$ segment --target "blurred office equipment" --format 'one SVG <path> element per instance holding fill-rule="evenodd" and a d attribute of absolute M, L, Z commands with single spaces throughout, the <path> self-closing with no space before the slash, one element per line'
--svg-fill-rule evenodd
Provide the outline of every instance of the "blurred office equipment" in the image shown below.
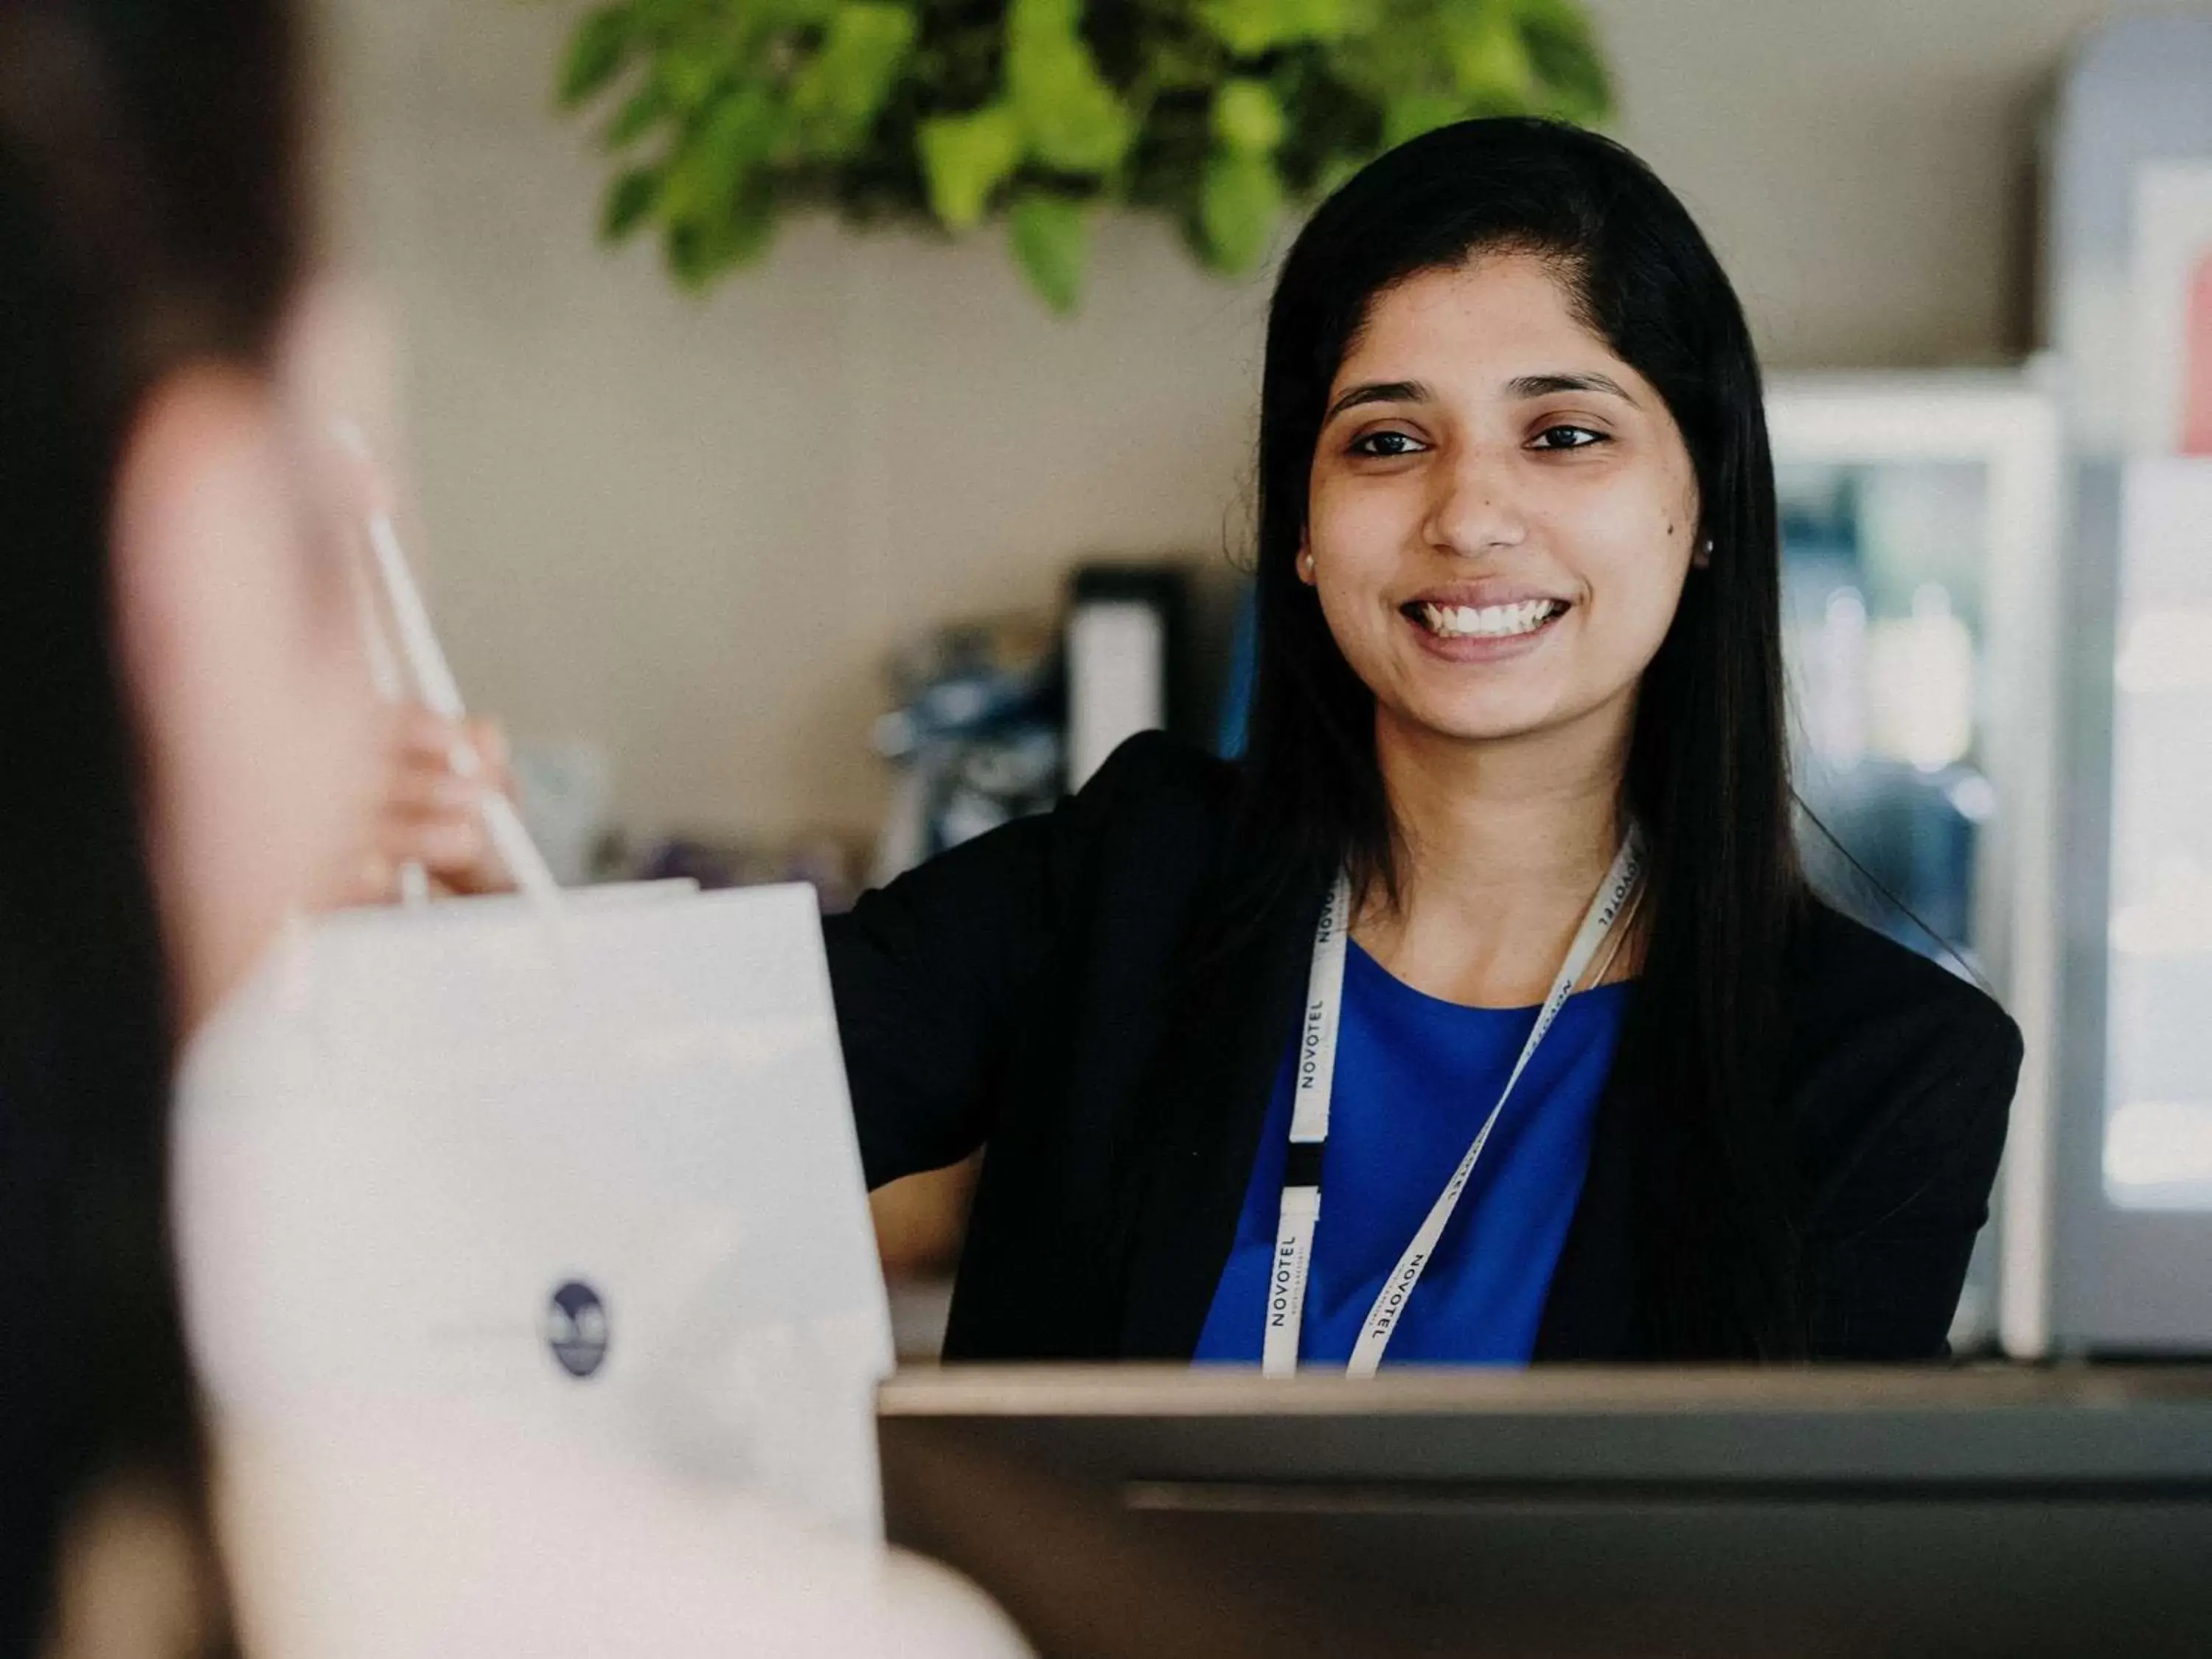
<path fill-rule="evenodd" d="M 2179 339 L 2168 335 L 2161 365 L 2155 296 L 2136 292 L 2136 269 L 2170 238 L 2141 212 L 2146 184 L 2154 193 L 2212 161 L 2212 17 L 2177 15 L 2119 21 L 2087 36 L 2066 67 L 2042 136 L 2045 202 L 2040 304 L 2043 333 L 2065 368 L 2067 433 L 2078 453 L 2094 459 L 2142 448 L 2153 429 L 2141 412 L 2147 369 L 2157 379 L 2179 366 Z M 2159 421 L 2154 426 L 2178 437 L 2179 427 Z"/>
<path fill-rule="evenodd" d="M 899 769 L 899 779 L 871 872 L 871 884 L 879 884 L 930 857 L 1020 815 L 1047 809 L 1060 797 L 1065 779 L 1064 682 L 1060 642 L 1052 622 L 1041 617 L 1012 616 L 953 623 L 933 630 L 901 652 L 891 670 L 896 707 L 877 722 L 872 738 L 877 751 Z"/>
<path fill-rule="evenodd" d="M 1809 875 L 1834 903 L 1910 947 L 1988 984 L 2022 1027 L 2027 1046 L 1993 1225 L 1979 1244 L 1951 1340 L 1962 1351 L 2001 1340 L 2015 1354 L 2044 1351 L 2049 1247 L 2051 1039 L 2057 1016 L 2055 896 L 2059 551 L 2062 518 L 2059 415 L 2039 368 L 2029 370 L 1777 376 L 1767 398 L 1782 524 L 1784 650 L 1796 785 L 1809 816 L 1799 826 Z"/>
<path fill-rule="evenodd" d="M 1188 575 L 1178 567 L 1094 564 L 1079 568 L 1073 576 L 1066 625 L 1068 787 L 1078 789 L 1123 740 L 1138 732 L 1179 725 L 1181 691 L 1187 672 Z"/>
<path fill-rule="evenodd" d="M 2104 1186 L 2110 1203 L 2128 1211 L 2212 1212 L 2212 459 L 2132 463 L 2124 474 L 2114 673 Z"/>
<path fill-rule="evenodd" d="M 1421 1655 L 1824 1659 L 1923 1653 L 1954 1659 L 2203 1655 L 2212 1636 L 2212 1371 L 1408 1370 L 1367 1381 L 1124 1367 L 902 1371 L 880 1394 L 879 1432 L 889 1535 L 963 1570 L 993 1594 L 1053 1659 Z"/>
<path fill-rule="evenodd" d="M 2212 355 L 2212 16 L 2120 21 L 2086 40 L 2063 76 L 2044 137 L 2046 210 L 2040 306 L 2060 367 L 2075 503 L 2067 582 L 2061 907 L 2064 943 L 2053 1164 L 2048 1344 L 2061 1352 L 2212 1353 L 2212 1050 L 2204 1039 L 2212 999 L 2212 933 L 2205 891 L 2212 872 L 2212 699 L 2205 676 L 2212 644 L 2212 461 L 2203 455 Z"/>
<path fill-rule="evenodd" d="M 2136 167 L 2130 289 L 2134 313 L 2136 356 L 2132 379 L 2130 448 L 2138 454 L 2212 454 L 2212 155 L 2146 162 Z"/>
<path fill-rule="evenodd" d="M 2066 1106 L 2057 1145 L 2053 1334 L 2057 1346 L 2086 1352 L 2205 1353 L 2212 1344 L 2212 459 L 2172 457 L 2085 465 L 2081 472 L 2080 548 L 2069 609 L 2081 635 L 2067 684 L 2071 746 L 2064 810 L 2069 854 L 2064 867 L 2065 976 L 2060 1079 Z"/>

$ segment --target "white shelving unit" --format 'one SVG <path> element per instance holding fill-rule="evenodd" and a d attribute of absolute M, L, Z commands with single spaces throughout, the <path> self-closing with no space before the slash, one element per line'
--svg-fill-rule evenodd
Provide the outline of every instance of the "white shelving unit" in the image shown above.
<path fill-rule="evenodd" d="M 1893 585 L 1919 558 L 1948 570 L 1972 618 L 1971 778 L 1987 781 L 1975 790 L 1968 953 L 2023 1029 L 2026 1052 L 1996 1204 L 1995 1249 L 1979 1251 L 1954 1340 L 1973 1344 L 1992 1333 L 2014 1358 L 2039 1357 L 2051 1349 L 2054 1116 L 2053 1059 L 2058 1027 L 2059 938 L 2057 922 L 2060 538 L 2065 508 L 2059 412 L 2039 370 L 1778 375 L 1768 389 L 1769 429 L 1784 496 L 1808 477 L 1845 478 L 1879 492 L 1884 474 L 1930 479 L 1944 469 L 1948 487 L 1916 492 L 1931 504 L 1948 495 L 1952 511 L 1928 511 L 1924 526 L 1912 523 L 1913 489 L 1889 489 L 1905 502 L 1884 527 Z M 1793 690 L 1802 690 L 1808 664 L 1792 662 Z M 1932 770 L 1945 740 L 1938 729 L 1938 755 L 1906 757 Z M 1900 695 L 1869 681 L 1872 696 Z M 1954 625 L 1934 643 L 1970 631 Z"/>

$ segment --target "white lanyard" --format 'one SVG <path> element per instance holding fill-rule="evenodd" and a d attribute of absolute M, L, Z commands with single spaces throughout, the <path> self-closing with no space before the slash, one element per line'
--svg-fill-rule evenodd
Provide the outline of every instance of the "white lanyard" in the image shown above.
<path fill-rule="evenodd" d="M 1290 1142 L 1264 1319 L 1262 1372 L 1285 1376 L 1297 1370 L 1304 1295 L 1320 1206 L 1322 1158 L 1328 1135 L 1350 916 L 1350 884 L 1340 872 L 1316 930 L 1297 1062 Z M 1510 1094 L 1556 1017 L 1634 894 L 1644 863 L 1641 835 L 1633 823 L 1593 899 L 1504 1088 L 1468 1151 L 1376 1297 L 1364 1321 L 1347 1369 L 1356 1377 L 1374 1375 L 1403 1310 L 1455 1209 Z"/>

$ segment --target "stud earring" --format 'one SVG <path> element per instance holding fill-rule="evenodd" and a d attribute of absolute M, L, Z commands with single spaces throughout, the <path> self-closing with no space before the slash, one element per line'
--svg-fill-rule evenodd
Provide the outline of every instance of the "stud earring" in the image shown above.
<path fill-rule="evenodd" d="M 1300 567 L 1307 577 L 1310 579 L 1314 575 L 1315 567 L 1314 556 L 1310 550 L 1302 553 L 1300 556 Z"/>

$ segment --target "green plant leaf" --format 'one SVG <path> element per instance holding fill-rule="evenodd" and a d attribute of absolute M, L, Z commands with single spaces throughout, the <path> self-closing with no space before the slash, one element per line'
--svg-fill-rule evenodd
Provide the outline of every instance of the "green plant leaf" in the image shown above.
<path fill-rule="evenodd" d="M 633 8 L 626 3 L 598 7 L 582 17 L 569 36 L 559 74 L 556 97 L 562 108 L 574 108 L 604 88 L 624 66 L 637 42 Z"/>
<path fill-rule="evenodd" d="M 615 240 L 657 227 L 678 282 L 697 287 L 764 249 L 787 207 L 824 207 L 857 225 L 922 211 L 955 232 L 1007 212 L 1012 251 L 1031 283 L 1059 309 L 1072 306 L 1081 283 L 1087 215 L 1103 204 L 1172 215 L 1202 264 L 1239 271 L 1265 258 L 1291 204 L 1334 189 L 1381 149 L 1470 114 L 1523 110 L 1594 125 L 1610 116 L 1614 96 L 1585 0 L 567 0 L 573 21 L 554 81 L 563 104 L 595 109 L 596 141 L 609 154 L 599 228 Z"/>
<path fill-rule="evenodd" d="M 1102 174 L 1117 167 L 1134 136 L 1133 117 L 1101 73 L 1079 32 L 1079 10 L 1077 0 L 1009 0 L 1006 65 L 1007 89 L 1027 142 L 1026 152 L 1047 167 L 1066 173 Z"/>
<path fill-rule="evenodd" d="M 1340 154 L 1330 156 L 1316 175 L 1314 188 L 1315 195 L 1324 198 L 1332 194 L 1358 173 L 1372 157 Z"/>
<path fill-rule="evenodd" d="M 1429 92 L 1417 92 L 1391 100 L 1386 106 L 1382 137 L 1383 147 L 1388 150 L 1419 135 L 1461 118 L 1467 111 L 1460 97 Z"/>
<path fill-rule="evenodd" d="M 1534 69 L 1510 0 L 1445 0 L 1443 13 L 1447 54 L 1455 89 L 1462 94 L 1469 112 L 1508 113 L 1525 111 L 1530 106 L 1535 89 Z"/>
<path fill-rule="evenodd" d="M 809 155 L 835 161 L 860 147 L 875 121 L 915 40 L 920 22 L 909 5 L 862 0 L 837 9 L 820 49 L 793 83 L 792 98 L 800 146 Z"/>
<path fill-rule="evenodd" d="M 625 240 L 652 213 L 659 198 L 661 180 L 659 169 L 653 166 L 632 168 L 619 175 L 607 190 L 603 206 L 600 227 L 601 240 L 611 244 Z"/>
<path fill-rule="evenodd" d="M 1613 106 L 1613 89 L 1590 21 L 1577 0 L 1513 0 L 1513 9 L 1539 83 L 1538 106 L 1545 113 L 1585 125 L 1596 125 L 1610 118 Z"/>
<path fill-rule="evenodd" d="M 1200 0 L 1194 11 L 1200 24 L 1237 57 L 1251 58 L 1303 40 L 1330 40 L 1344 36 L 1366 9 L 1350 0 Z"/>
<path fill-rule="evenodd" d="M 729 53 L 714 42 L 686 40 L 670 46 L 659 58 L 658 79 L 672 108 L 687 115 L 701 110 L 726 88 L 730 64 Z"/>
<path fill-rule="evenodd" d="M 1211 115 L 1212 131 L 1225 149 L 1236 154 L 1266 156 L 1279 147 L 1287 131 L 1287 118 L 1273 88 L 1264 81 L 1237 79 L 1224 82 L 1215 95 Z"/>
<path fill-rule="evenodd" d="M 1257 57 L 1284 40 L 1289 28 L 1290 0 L 1201 0 L 1195 9 L 1199 21 L 1237 57 Z"/>
<path fill-rule="evenodd" d="M 1229 275 L 1243 275 L 1255 268 L 1267 252 L 1284 208 L 1285 196 L 1281 180 L 1272 161 L 1265 155 L 1218 153 L 1208 160 L 1200 199 L 1200 222 L 1205 246 L 1217 269 Z"/>
<path fill-rule="evenodd" d="M 1449 65 L 1438 0 L 1398 0 L 1385 24 L 1343 40 L 1329 50 L 1329 69 L 1376 112 L 1386 108 L 1390 100 L 1420 92 L 1442 92 L 1449 87 Z"/>
<path fill-rule="evenodd" d="M 764 184 L 756 179 L 733 195 L 717 215 L 671 222 L 663 240 L 669 269 L 681 286 L 700 291 L 732 267 L 757 260 L 771 242 L 775 222 L 774 198 Z"/>
<path fill-rule="evenodd" d="M 765 31 L 830 23 L 840 8 L 841 0 L 744 0 L 742 6 L 734 9 Z M 691 11 L 712 9 L 699 0 L 681 0 L 681 9 Z"/>
<path fill-rule="evenodd" d="M 1056 313 L 1072 314 L 1079 302 L 1089 248 L 1089 216 L 1084 204 L 1056 193 L 1031 190 L 1015 198 L 1009 213 L 1009 240 L 1016 258 L 1033 289 Z"/>
<path fill-rule="evenodd" d="M 662 211 L 670 222 L 708 222 L 725 214 L 751 174 L 774 153 L 786 129 L 786 111 L 766 87 L 756 83 L 738 89 L 714 107 L 709 118 L 671 158 L 665 178 Z"/>
<path fill-rule="evenodd" d="M 601 135 L 601 145 L 610 155 L 627 148 L 674 113 L 664 88 L 658 80 L 650 80 L 625 101 Z"/>
<path fill-rule="evenodd" d="M 921 124 L 916 135 L 931 209 L 942 224 L 954 231 L 967 229 L 981 221 L 993 191 L 1012 173 L 1020 158 L 1024 136 L 1012 108 L 1000 103 L 967 115 L 934 118 Z"/>

